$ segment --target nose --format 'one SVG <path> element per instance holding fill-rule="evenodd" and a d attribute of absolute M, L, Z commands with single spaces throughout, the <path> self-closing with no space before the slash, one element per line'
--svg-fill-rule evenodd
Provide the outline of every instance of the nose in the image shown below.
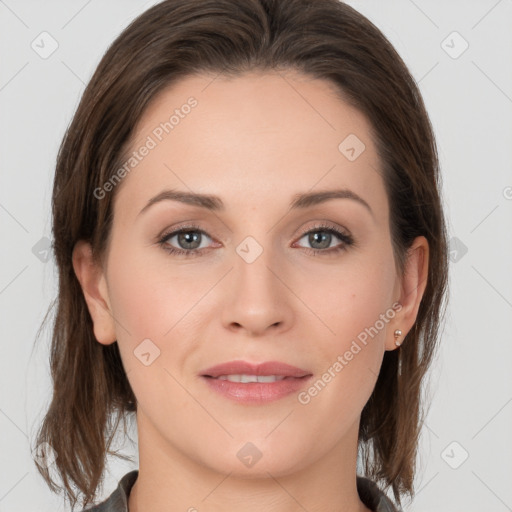
<path fill-rule="evenodd" d="M 274 257 L 271 250 L 264 248 L 263 252 L 251 263 L 235 253 L 234 267 L 229 274 L 226 285 L 227 289 L 226 293 L 227 299 L 224 306 L 222 321 L 225 328 L 237 332 L 245 331 L 247 335 L 252 336 L 262 335 L 271 330 L 275 332 L 289 329 L 293 323 L 294 313 L 292 304 L 293 294 L 287 285 L 286 275 Z"/>

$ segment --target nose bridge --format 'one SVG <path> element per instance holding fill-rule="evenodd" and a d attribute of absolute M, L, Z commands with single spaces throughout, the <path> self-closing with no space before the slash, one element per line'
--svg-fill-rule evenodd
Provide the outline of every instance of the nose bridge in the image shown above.
<path fill-rule="evenodd" d="M 285 325 L 289 322 L 291 314 L 288 292 L 279 278 L 275 276 L 279 274 L 279 256 L 273 248 L 271 233 L 255 235 L 247 235 L 235 248 L 234 268 L 231 273 L 229 294 L 230 298 L 224 312 L 224 320 L 227 324 L 240 326 L 245 328 L 249 331 L 260 332 L 275 324 Z"/>
<path fill-rule="evenodd" d="M 267 235 L 259 234 L 257 239 L 254 235 L 247 235 L 235 248 L 236 255 L 234 272 L 237 283 L 237 292 L 242 296 L 247 292 L 256 300 L 258 295 L 263 294 L 262 299 L 268 294 L 267 300 L 279 294 L 278 287 L 274 274 L 269 270 L 278 265 L 276 251 L 272 249 L 271 234 Z"/>

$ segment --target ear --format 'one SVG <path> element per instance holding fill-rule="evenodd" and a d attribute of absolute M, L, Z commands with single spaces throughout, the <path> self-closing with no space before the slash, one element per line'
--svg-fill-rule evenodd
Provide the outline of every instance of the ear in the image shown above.
<path fill-rule="evenodd" d="M 395 309 L 397 311 L 392 323 L 391 332 L 386 341 L 386 350 L 393 350 L 398 348 L 395 342 L 394 331 L 398 329 L 402 332 L 397 341 L 402 342 L 415 323 L 420 305 L 427 283 L 428 275 L 429 253 L 429 247 L 428 242 L 424 236 L 418 236 L 414 241 L 407 253 L 403 276 L 399 276 L 399 298 L 397 301 L 402 306 Z"/>
<path fill-rule="evenodd" d="M 75 244 L 72 256 L 72 260 L 75 273 L 80 284 L 93 322 L 94 330 L 94 334 L 98 342 L 107 345 L 116 341 L 115 324 L 110 305 L 106 281 L 103 270 L 94 260 L 91 245 L 83 240 L 81 240 Z"/>

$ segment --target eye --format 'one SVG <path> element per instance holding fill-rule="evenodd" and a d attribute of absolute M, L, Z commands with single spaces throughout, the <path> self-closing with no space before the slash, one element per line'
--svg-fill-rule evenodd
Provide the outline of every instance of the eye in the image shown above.
<path fill-rule="evenodd" d="M 164 250 L 170 254 L 177 256 L 189 257 L 200 256 L 209 247 L 202 245 L 204 237 L 212 240 L 210 236 L 196 225 L 188 225 L 164 234 L 159 238 L 158 243 Z M 354 239 L 348 234 L 333 226 L 322 223 L 304 232 L 299 240 L 306 239 L 306 242 L 313 246 L 312 248 L 304 247 L 300 246 L 310 254 L 315 255 L 331 255 L 346 249 L 355 244 Z M 341 243 L 333 247 L 332 244 L 337 238 Z M 172 244 L 170 243 L 173 239 L 177 239 Z"/>
<path fill-rule="evenodd" d="M 324 254 L 332 254 L 344 250 L 348 247 L 354 245 L 354 240 L 351 235 L 343 232 L 337 228 L 326 224 L 319 224 L 305 232 L 299 240 L 306 239 L 306 242 L 313 246 L 310 248 L 306 247 L 305 249 L 313 255 Z M 334 242 L 336 237 L 342 243 L 333 247 L 330 245 Z"/>
<path fill-rule="evenodd" d="M 175 255 L 188 257 L 197 255 L 202 252 L 203 247 L 200 246 L 204 236 L 211 239 L 205 232 L 195 225 L 188 225 L 163 235 L 157 242 L 169 253 Z M 174 243 L 178 245 L 178 248 L 168 243 L 175 238 L 177 239 Z"/>

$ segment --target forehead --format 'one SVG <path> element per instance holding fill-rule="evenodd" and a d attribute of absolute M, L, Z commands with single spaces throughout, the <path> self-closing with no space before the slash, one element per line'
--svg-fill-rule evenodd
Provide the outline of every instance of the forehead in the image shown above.
<path fill-rule="evenodd" d="M 363 114 L 342 100 L 331 83 L 294 72 L 253 73 L 232 78 L 221 75 L 196 75 L 180 80 L 157 95 L 143 114 L 134 132 L 129 150 L 138 153 L 120 187 L 116 208 L 138 208 L 137 213 L 149 198 L 167 188 L 219 195 L 227 205 L 247 205 L 249 199 L 253 208 L 268 206 L 269 196 L 275 201 L 288 203 L 291 195 L 317 188 L 350 188 L 363 197 L 370 197 L 376 208 L 384 208 L 386 202 L 378 157 L 370 133 L 371 126 Z"/>

